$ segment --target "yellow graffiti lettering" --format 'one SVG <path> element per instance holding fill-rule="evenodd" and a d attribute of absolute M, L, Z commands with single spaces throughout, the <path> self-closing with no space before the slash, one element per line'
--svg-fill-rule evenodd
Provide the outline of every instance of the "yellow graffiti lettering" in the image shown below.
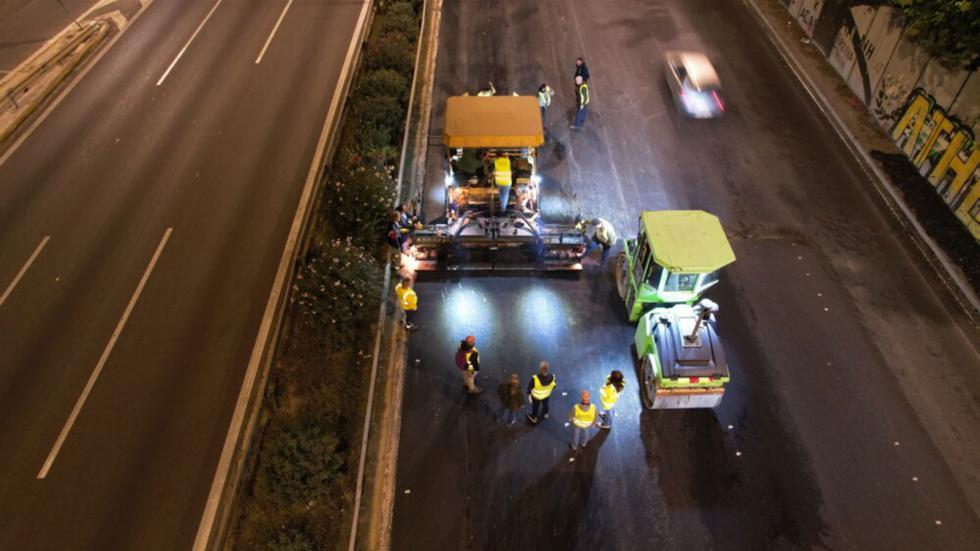
<path fill-rule="evenodd" d="M 898 142 L 906 129 L 910 129 L 909 135 L 903 147 L 903 150 L 907 157 L 911 157 L 915 149 L 916 144 L 924 123 L 932 108 L 932 102 L 922 95 L 917 94 L 915 98 L 910 102 L 902 117 L 895 126 L 891 135 L 893 141 Z"/>
<path fill-rule="evenodd" d="M 974 183 L 965 198 L 955 212 L 957 218 L 961 220 L 969 229 L 974 238 L 980 240 L 980 209 L 975 208 L 980 200 L 980 185 Z"/>
<path fill-rule="evenodd" d="M 942 133 L 949 133 L 953 130 L 954 126 L 953 122 L 947 118 L 943 112 L 939 110 L 934 110 L 931 116 L 933 120 L 932 130 L 924 143 L 912 161 L 915 166 L 921 166 L 931 152 L 937 140 Z M 951 144 L 946 151 L 953 149 Z M 957 146 L 956 150 L 960 149 Z"/>
<path fill-rule="evenodd" d="M 973 178 L 980 163 L 980 150 L 974 150 L 964 161 L 960 155 L 963 144 L 968 140 L 966 132 L 960 131 L 953 136 L 947 149 L 929 176 L 929 181 L 936 187 L 947 175 L 951 171 L 954 175 L 953 179 L 944 194 L 944 199 L 949 203 L 955 200 L 957 196 L 961 195 L 962 188 Z M 965 157 L 967 152 L 962 152 Z"/>

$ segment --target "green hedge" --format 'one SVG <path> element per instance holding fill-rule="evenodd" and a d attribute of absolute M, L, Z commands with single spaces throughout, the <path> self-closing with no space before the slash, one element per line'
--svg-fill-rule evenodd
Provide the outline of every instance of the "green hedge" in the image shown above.
<path fill-rule="evenodd" d="M 370 361 L 369 348 L 378 311 L 383 273 L 385 217 L 396 199 L 394 177 L 405 118 L 419 28 L 420 0 L 380 1 L 349 100 L 345 121 L 340 133 L 337 156 L 323 183 L 311 246 L 294 283 L 287 317 L 292 329 L 277 360 L 266 405 L 270 419 L 256 444 L 255 468 L 245 493 L 234 547 L 249 550 L 317 550 L 346 548 L 344 520 L 352 501 L 364 389 Z"/>

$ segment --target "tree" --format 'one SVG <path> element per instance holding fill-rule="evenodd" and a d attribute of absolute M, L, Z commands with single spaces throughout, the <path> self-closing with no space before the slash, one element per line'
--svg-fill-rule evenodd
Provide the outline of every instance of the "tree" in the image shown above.
<path fill-rule="evenodd" d="M 908 36 L 914 41 L 921 45 L 947 67 L 952 68 L 960 67 L 972 71 L 980 67 L 980 2 L 968 0 L 894 0 L 904 13 L 907 19 Z"/>

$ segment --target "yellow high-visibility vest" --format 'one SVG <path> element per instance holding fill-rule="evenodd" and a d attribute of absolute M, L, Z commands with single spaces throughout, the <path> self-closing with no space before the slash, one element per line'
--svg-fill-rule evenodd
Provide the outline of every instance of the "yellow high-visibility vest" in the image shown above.
<path fill-rule="evenodd" d="M 408 288 L 400 290 L 399 297 L 400 306 L 403 310 L 410 311 L 417 310 L 417 295 L 413 288 Z M 398 291 L 396 286 L 396 288 L 396 294 Z"/>
<path fill-rule="evenodd" d="M 608 383 L 601 387 L 599 393 L 602 406 L 604 410 L 608 411 L 612 409 L 619 398 L 619 393 L 614 385 L 610 383 Z"/>
<path fill-rule="evenodd" d="M 504 156 L 494 158 L 494 176 L 495 184 L 499 186 L 511 186 L 512 182 L 511 161 L 509 157 Z"/>
<path fill-rule="evenodd" d="M 538 400 L 542 400 L 549 397 L 556 385 L 556 377 L 553 377 L 551 383 L 547 385 L 543 385 L 537 374 L 532 377 L 534 386 L 531 392 L 532 397 Z"/>
<path fill-rule="evenodd" d="M 585 410 L 583 410 L 578 403 L 574 408 L 574 412 L 573 423 L 580 428 L 589 428 L 594 424 L 596 416 L 596 409 L 594 404 L 589 404 Z"/>

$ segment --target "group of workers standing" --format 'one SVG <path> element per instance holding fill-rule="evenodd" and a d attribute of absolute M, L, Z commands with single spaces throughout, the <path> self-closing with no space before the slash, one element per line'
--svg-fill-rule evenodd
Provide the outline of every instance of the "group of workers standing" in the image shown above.
<path fill-rule="evenodd" d="M 576 57 L 574 78 L 575 90 L 576 109 L 573 121 L 569 127 L 573 130 L 579 130 L 585 125 L 590 99 L 589 86 L 590 73 L 583 57 Z M 554 91 L 547 83 L 542 83 L 537 90 L 537 97 L 541 113 L 542 123 L 546 129 L 546 113 L 551 104 Z"/>
<path fill-rule="evenodd" d="M 534 425 L 550 417 L 549 408 L 550 398 L 557 386 L 557 379 L 548 361 L 541 361 L 537 373 L 531 377 L 524 392 L 520 387 L 520 377 L 516 372 L 498 386 L 498 395 L 504 410 L 503 420 L 508 428 L 515 425 L 526 402 L 530 404 L 530 411 L 526 412 L 527 419 Z M 623 374 L 617 370 L 612 370 L 599 390 L 601 410 L 591 403 L 591 393 L 587 390 L 581 390 L 580 400 L 569 413 L 568 419 L 573 431 L 570 447 L 573 451 L 585 446 L 592 428 L 608 429 L 612 427 L 614 416 L 613 409 L 625 385 Z M 480 369 L 480 356 L 475 344 L 475 337 L 471 335 L 461 341 L 456 353 L 455 364 L 462 374 L 464 387 L 469 394 L 479 394 L 484 391 L 474 382 Z"/>

